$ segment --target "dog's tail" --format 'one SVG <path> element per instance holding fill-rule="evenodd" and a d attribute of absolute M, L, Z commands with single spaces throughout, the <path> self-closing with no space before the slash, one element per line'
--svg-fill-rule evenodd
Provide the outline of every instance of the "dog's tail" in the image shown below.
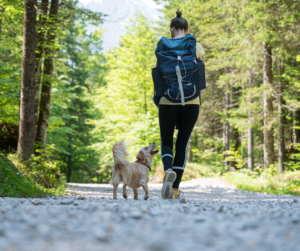
<path fill-rule="evenodd" d="M 126 156 L 128 156 L 129 155 L 125 148 L 127 148 L 124 143 L 124 140 L 121 140 L 121 141 L 115 144 L 112 149 L 113 154 L 113 158 L 115 163 L 112 174 L 112 178 L 110 182 L 113 186 L 118 186 L 119 183 L 123 181 L 124 183 L 128 183 L 127 182 L 126 178 L 122 176 L 121 171 L 123 165 L 129 163 L 127 160 Z"/>
<path fill-rule="evenodd" d="M 127 151 L 126 150 L 127 148 L 124 143 L 124 140 L 121 140 L 121 141 L 115 144 L 112 149 L 113 154 L 113 158 L 116 166 L 122 166 L 119 164 L 127 164 L 128 162 L 127 158 L 125 157 L 129 155 Z"/>

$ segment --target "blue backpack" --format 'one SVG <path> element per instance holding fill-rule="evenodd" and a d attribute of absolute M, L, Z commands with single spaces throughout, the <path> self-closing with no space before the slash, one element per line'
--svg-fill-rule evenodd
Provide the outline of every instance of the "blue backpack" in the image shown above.
<path fill-rule="evenodd" d="M 200 91 L 206 88 L 205 75 L 205 66 L 201 60 L 197 59 L 196 52 L 196 39 L 191 35 L 189 34 L 184 37 L 176 39 L 169 39 L 163 36 L 158 43 L 155 52 L 157 59 L 157 64 L 155 68 L 152 68 L 152 74 L 155 90 L 154 102 L 157 106 L 161 97 L 163 96 L 173 103 L 180 103 L 184 106 L 186 102 L 195 99 L 200 95 Z"/>

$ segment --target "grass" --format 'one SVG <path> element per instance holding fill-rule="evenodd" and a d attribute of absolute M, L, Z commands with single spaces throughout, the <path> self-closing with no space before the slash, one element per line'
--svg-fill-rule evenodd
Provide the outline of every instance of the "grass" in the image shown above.
<path fill-rule="evenodd" d="M 286 194 L 300 196 L 300 171 L 286 171 L 285 173 L 272 175 L 266 174 L 255 172 L 249 171 L 245 169 L 241 169 L 243 170 L 232 173 L 225 174 L 222 178 L 226 181 L 236 186 L 236 188 L 248 191 L 257 192 L 261 192 L 261 193 L 265 192 L 269 194 L 279 194 L 283 195 Z"/>
<path fill-rule="evenodd" d="M 223 167 L 215 166 L 207 164 L 189 163 L 187 163 L 185 169 L 184 174 L 182 178 L 182 181 L 186 181 L 194 179 L 202 178 L 207 177 L 220 177 L 224 172 L 225 171 Z M 159 165 L 155 168 L 155 172 L 153 174 L 152 179 L 151 179 L 153 183 L 161 183 L 163 182 L 164 174 L 163 165 Z"/>
<path fill-rule="evenodd" d="M 230 183 L 228 184 L 234 185 L 239 189 L 248 191 L 265 193 L 274 194 L 288 194 L 293 195 L 300 196 L 300 171 L 286 171 L 285 173 L 279 174 L 276 173 L 276 167 L 269 167 L 265 173 L 263 173 L 263 169 L 253 171 L 246 169 L 240 169 L 239 171 L 228 173 L 223 167 L 206 164 L 187 163 L 184 174 L 182 178 L 182 181 L 207 177 L 214 177 L 219 178 L 224 181 Z M 151 179 L 153 183 L 162 183 L 164 175 L 163 167 L 162 165 L 158 165 L 155 170 L 152 179 Z"/>
<path fill-rule="evenodd" d="M 42 197 L 46 195 L 52 195 L 59 196 L 64 194 L 64 189 L 47 189 L 33 180 L 31 179 L 21 172 L 19 172 L 15 165 L 10 161 L 2 154 L 0 152 L 0 197 L 5 197 L 28 198 L 28 197 L 35 198 Z"/>

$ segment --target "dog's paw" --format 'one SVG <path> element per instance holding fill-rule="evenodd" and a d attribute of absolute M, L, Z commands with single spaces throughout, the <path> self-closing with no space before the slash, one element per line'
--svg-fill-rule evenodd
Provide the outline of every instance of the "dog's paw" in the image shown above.
<path fill-rule="evenodd" d="M 124 199 L 127 199 L 127 194 L 123 194 Z"/>
<path fill-rule="evenodd" d="M 144 200 L 147 200 L 149 197 L 147 194 L 144 196 Z"/>

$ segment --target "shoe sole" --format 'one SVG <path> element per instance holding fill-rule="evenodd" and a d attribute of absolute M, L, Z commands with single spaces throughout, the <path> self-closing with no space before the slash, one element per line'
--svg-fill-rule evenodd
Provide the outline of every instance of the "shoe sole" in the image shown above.
<path fill-rule="evenodd" d="M 177 174 L 173 171 L 169 171 L 166 175 L 165 181 L 162 188 L 161 193 L 162 198 L 165 199 L 172 199 L 173 195 L 173 186 L 172 188 L 173 183 L 175 180 L 177 176 Z"/>

